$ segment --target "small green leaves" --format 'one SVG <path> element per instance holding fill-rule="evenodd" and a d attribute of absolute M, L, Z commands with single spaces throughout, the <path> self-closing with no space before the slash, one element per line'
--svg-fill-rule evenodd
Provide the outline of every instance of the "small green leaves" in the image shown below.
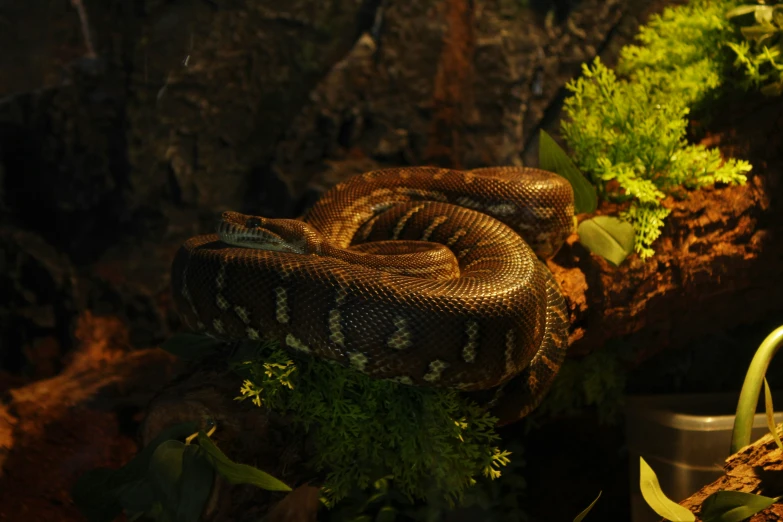
<path fill-rule="evenodd" d="M 702 504 L 700 516 L 704 522 L 740 522 L 765 509 L 774 503 L 778 501 L 781 497 L 772 498 L 764 496 L 735 491 L 720 491 L 710 495 Z"/>
<path fill-rule="evenodd" d="M 198 522 L 211 494 L 216 470 L 233 483 L 245 483 L 275 491 L 291 491 L 287 485 L 265 473 L 250 466 L 234 463 L 220 451 L 201 430 L 195 436 L 200 445 L 186 444 L 177 439 L 191 439 L 190 435 L 197 429 L 197 424 L 192 422 L 178 425 L 165 430 L 124 467 L 117 470 L 97 469 L 87 473 L 78 480 L 72 495 L 76 504 L 90 522 L 110 522 L 124 511 L 130 521 L 144 517 L 163 522 Z"/>
<path fill-rule="evenodd" d="M 598 496 L 592 501 L 590 505 L 581 512 L 575 518 L 573 522 L 582 522 L 583 520 L 595 505 L 600 498 L 602 493 L 600 490 Z"/>
<path fill-rule="evenodd" d="M 771 392 L 766 378 L 764 378 L 765 396 L 765 410 L 767 422 L 769 430 L 775 441 L 779 449 L 783 450 L 783 445 L 777 432 L 775 419 L 774 416 L 774 409 Z"/>
<path fill-rule="evenodd" d="M 281 481 L 266 473 L 251 466 L 236 463 L 232 461 L 218 448 L 212 442 L 203 432 L 199 432 L 197 438 L 199 444 L 207 454 L 216 470 L 232 484 L 252 484 L 260 488 L 271 491 L 291 491 L 291 488 Z"/>
<path fill-rule="evenodd" d="M 690 109 L 715 99 L 715 93 L 732 76 L 725 74 L 726 45 L 736 38 L 732 23 L 725 18 L 726 2 L 683 2 L 653 16 L 642 26 L 634 44 L 622 47 L 615 70 L 609 69 L 598 59 L 583 65 L 582 75 L 566 84 L 569 94 L 564 101 L 561 133 L 574 163 L 592 182 L 602 200 L 647 207 L 628 220 L 636 229 L 635 250 L 643 260 L 654 254 L 652 246 L 662 228 L 665 216 L 662 205 L 666 196 L 684 193 L 681 188 L 698 188 L 714 184 L 718 175 L 734 180 L 745 180 L 743 167 L 731 159 L 724 160 L 719 151 L 688 143 L 688 128 L 691 120 Z M 756 65 L 750 62 L 747 66 L 751 70 Z"/>
<path fill-rule="evenodd" d="M 579 241 L 592 252 L 603 257 L 617 267 L 634 249 L 634 229 L 631 224 L 613 217 L 603 216 L 599 216 L 582 222 L 578 227 Z M 565 152 L 548 133 L 541 129 L 539 143 L 539 163 L 541 168 L 561 175 L 570 182 L 574 191 L 576 213 L 590 213 L 595 211 L 597 207 L 597 200 L 596 189 L 582 174 Z"/>
<path fill-rule="evenodd" d="M 726 17 L 740 26 L 740 31 L 746 42 L 728 42 L 728 46 L 736 53 L 735 66 L 743 68 L 749 84 L 760 89 L 761 93 L 767 96 L 773 96 L 783 94 L 783 67 L 780 63 L 780 58 L 783 51 L 783 3 L 776 5 L 743 5 L 730 10 L 726 13 Z"/>
<path fill-rule="evenodd" d="M 597 197 L 595 187 L 585 178 L 566 153 L 549 134 L 541 129 L 539 141 L 539 165 L 541 169 L 553 172 L 567 179 L 573 188 L 575 201 L 575 213 L 592 213 L 597 207 Z"/>
<path fill-rule="evenodd" d="M 620 265 L 625 258 L 633 252 L 634 246 L 634 228 L 630 224 L 612 216 L 597 216 L 580 223 L 577 230 L 580 242 L 593 253 L 603 257 L 616 266 Z"/>
<path fill-rule="evenodd" d="M 751 5 L 743 5 L 732 9 L 727 12 L 725 16 L 730 19 L 747 14 L 752 13 L 756 14 L 756 19 L 760 22 L 760 20 L 758 20 L 759 14 L 757 14 L 759 11 L 758 7 L 764 7 L 771 10 L 771 7 L 767 6 Z"/>
<path fill-rule="evenodd" d="M 640 486 L 643 497 L 647 503 L 657 514 L 666 519 L 673 522 L 691 522 L 695 521 L 695 516 L 691 511 L 667 498 L 661 489 L 657 477 L 651 467 L 640 456 Z"/>
<path fill-rule="evenodd" d="M 217 351 L 225 342 L 203 335 L 183 333 L 185 334 L 175 334 L 165 341 L 161 346 L 162 349 L 178 357 L 185 359 L 197 359 Z"/>

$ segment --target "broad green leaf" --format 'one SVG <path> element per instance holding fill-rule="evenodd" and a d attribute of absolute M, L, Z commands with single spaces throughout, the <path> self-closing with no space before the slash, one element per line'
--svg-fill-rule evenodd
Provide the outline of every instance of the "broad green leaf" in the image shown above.
<path fill-rule="evenodd" d="M 138 480 L 133 482 L 126 484 L 118 489 L 117 496 L 122 507 L 126 513 L 143 513 L 148 512 L 156 501 L 155 494 L 149 480 Z"/>
<path fill-rule="evenodd" d="M 553 172 L 567 179 L 573 188 L 575 201 L 575 213 L 591 213 L 597 208 L 597 197 L 595 188 L 582 174 L 567 154 L 555 141 L 549 134 L 541 129 L 539 141 L 539 165 L 541 169 Z"/>
<path fill-rule="evenodd" d="M 633 252 L 634 244 L 634 230 L 631 224 L 611 216 L 597 216 L 580 223 L 577 229 L 580 243 L 593 253 L 603 257 L 616 266 L 620 265 L 625 258 Z"/>
<path fill-rule="evenodd" d="M 153 488 L 158 494 L 158 499 L 164 502 L 164 508 L 169 511 L 175 511 L 179 503 L 180 482 L 183 472 L 183 456 L 186 445 L 176 440 L 169 440 L 160 444 L 150 459 L 149 476 Z"/>
<path fill-rule="evenodd" d="M 192 444 L 186 446 L 183 455 L 183 474 L 180 486 L 180 503 L 177 509 L 176 522 L 198 522 L 211 494 L 214 481 L 215 471 L 203 448 Z"/>
<path fill-rule="evenodd" d="M 773 14 L 773 6 L 760 5 L 756 7 L 754 13 L 755 19 L 758 24 L 769 24 L 772 22 Z"/>
<path fill-rule="evenodd" d="M 576 516 L 573 522 L 581 522 L 592 509 L 600 498 L 602 493 L 600 490 L 598 495 L 591 503 L 591 504 Z"/>
<path fill-rule="evenodd" d="M 122 483 L 137 479 L 142 479 L 147 477 L 151 458 L 154 453 L 161 444 L 167 441 L 172 440 L 183 439 L 199 429 L 198 423 L 194 422 L 185 422 L 170 427 L 164 430 L 156 437 L 124 467 L 117 471 L 121 475 Z"/>
<path fill-rule="evenodd" d="M 772 498 L 764 496 L 735 491 L 719 491 L 706 498 L 702 505 L 700 516 L 704 522 L 739 522 L 746 519 L 768 507 L 779 500 L 781 497 Z"/>
<path fill-rule="evenodd" d="M 695 521 L 695 516 L 691 511 L 667 498 L 661 489 L 657 477 L 652 469 L 641 456 L 640 458 L 640 485 L 642 496 L 650 507 L 659 515 L 664 518 L 673 522 L 691 522 Z"/>
<path fill-rule="evenodd" d="M 773 437 L 779 449 L 783 450 L 783 445 L 777 432 L 776 424 L 774 416 L 774 409 L 771 392 L 766 378 L 764 378 L 765 396 L 765 412 L 769 430 Z"/>
<path fill-rule="evenodd" d="M 755 13 L 755 12 L 759 6 L 755 5 L 743 5 L 732 9 L 727 12 L 725 16 L 730 19 L 735 17 L 740 16 L 751 13 Z"/>
<path fill-rule="evenodd" d="M 118 516 L 123 509 L 118 499 L 123 492 L 123 488 L 135 482 L 145 480 L 148 473 L 150 458 L 160 444 L 168 440 L 186 437 L 198 429 L 198 424 L 193 422 L 178 424 L 164 430 L 129 462 L 124 467 L 117 469 L 98 468 L 82 475 L 77 481 L 72 492 L 72 496 L 76 505 L 91 522 L 109 522 Z"/>
<path fill-rule="evenodd" d="M 771 24 L 765 24 L 763 25 L 757 25 L 746 27 L 741 27 L 740 30 L 744 37 L 751 40 L 761 41 L 765 37 L 775 34 L 779 30 Z"/>
<path fill-rule="evenodd" d="M 266 490 L 273 491 L 291 491 L 291 488 L 281 481 L 270 475 L 260 470 L 248 465 L 236 463 L 232 461 L 218 448 L 214 444 L 205 433 L 199 431 L 197 438 L 199 444 L 206 452 L 209 456 L 216 470 L 220 474 L 233 484 L 251 484 Z"/>
<path fill-rule="evenodd" d="M 183 333 L 184 334 L 175 334 L 165 341 L 161 346 L 162 349 L 178 357 L 189 360 L 193 359 L 197 359 L 215 352 L 222 346 L 225 345 L 225 342 L 203 335 Z"/>

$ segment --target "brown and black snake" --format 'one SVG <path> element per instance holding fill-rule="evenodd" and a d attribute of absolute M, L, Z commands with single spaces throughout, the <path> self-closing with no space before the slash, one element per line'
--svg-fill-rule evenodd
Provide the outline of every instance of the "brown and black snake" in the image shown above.
<path fill-rule="evenodd" d="M 501 167 L 461 171 L 424 167 L 377 170 L 351 178 L 327 191 L 302 219 L 269 219 L 226 211 L 216 233 L 191 238 L 179 250 L 172 266 L 172 283 L 176 307 L 188 328 L 226 340 L 273 339 L 294 352 L 333 360 L 374 377 L 395 380 L 404 384 L 476 391 L 505 386 L 492 411 L 505 423 L 521 418 L 537 406 L 561 366 L 567 345 L 569 325 L 564 299 L 552 275 L 540 259 L 553 256 L 573 229 L 573 192 L 567 180 L 547 171 L 518 167 Z"/>

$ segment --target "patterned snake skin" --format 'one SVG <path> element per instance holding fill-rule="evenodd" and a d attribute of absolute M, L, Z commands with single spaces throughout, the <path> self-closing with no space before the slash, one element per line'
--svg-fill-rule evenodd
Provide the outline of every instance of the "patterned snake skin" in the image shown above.
<path fill-rule="evenodd" d="M 392 379 L 404 384 L 443 387 L 473 392 L 502 386 L 502 393 L 495 395 L 492 412 L 505 423 L 521 418 L 535 408 L 553 380 L 565 355 L 569 325 L 564 300 L 551 273 L 538 258 L 552 257 L 573 229 L 573 193 L 569 182 L 555 174 L 530 168 L 503 167 L 461 171 L 432 168 L 404 168 L 375 171 L 351 178 L 329 190 L 301 220 L 268 219 L 226 212 L 216 234 L 193 237 L 179 249 L 172 267 L 172 283 L 176 307 L 184 322 L 193 330 L 223 339 L 273 339 L 294 351 L 332 360 L 377 378 Z"/>

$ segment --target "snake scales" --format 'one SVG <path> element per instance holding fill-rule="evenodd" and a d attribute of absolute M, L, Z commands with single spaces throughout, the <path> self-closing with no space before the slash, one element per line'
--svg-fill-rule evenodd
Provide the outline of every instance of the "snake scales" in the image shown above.
<path fill-rule="evenodd" d="M 573 193 L 569 183 L 557 175 L 536 169 L 505 167 L 460 171 L 424 167 L 379 170 L 356 176 L 330 189 L 301 220 L 268 219 L 226 212 L 216 234 L 193 237 L 180 248 L 172 266 L 172 283 L 176 308 L 189 328 L 223 339 L 274 339 L 293 351 L 330 359 L 375 377 L 395 380 L 405 384 L 456 388 L 467 392 L 505 386 L 492 410 L 504 423 L 516 420 L 535 408 L 556 374 L 565 354 L 569 327 L 564 300 L 551 273 L 539 259 L 553 256 L 573 228 Z"/>

